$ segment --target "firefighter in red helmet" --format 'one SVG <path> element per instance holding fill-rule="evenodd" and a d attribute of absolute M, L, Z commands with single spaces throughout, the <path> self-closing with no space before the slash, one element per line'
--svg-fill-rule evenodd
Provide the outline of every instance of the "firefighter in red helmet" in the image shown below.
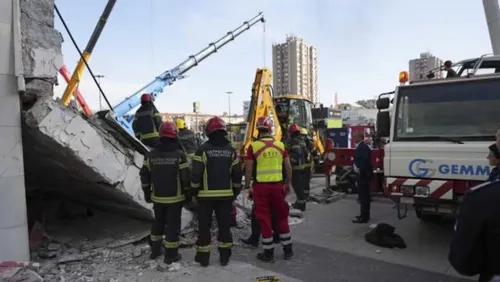
<path fill-rule="evenodd" d="M 179 150 L 179 142 L 177 138 L 178 130 L 173 122 L 164 122 L 159 129 L 159 141 L 153 149 L 147 153 L 144 160 L 144 164 L 140 172 L 140 176 L 145 200 L 148 203 L 153 203 L 153 207 L 155 219 L 152 226 L 150 238 L 151 242 L 151 258 L 154 259 L 161 255 L 162 251 L 162 243 L 165 250 L 164 255 L 164 262 L 170 264 L 180 260 L 182 256 L 178 253 L 179 243 L 179 234 L 181 226 L 181 212 L 184 203 L 190 199 L 190 177 L 187 156 L 183 151 Z"/>
<path fill-rule="evenodd" d="M 191 187 L 197 198 L 198 208 L 197 212 L 199 229 L 198 234 L 198 239 L 196 243 L 196 252 L 195 261 L 205 267 L 209 265 L 211 235 L 210 231 L 213 211 L 217 217 L 220 263 L 222 266 L 226 266 L 229 262 L 232 252 L 233 240 L 230 228 L 231 220 L 232 205 L 235 198 L 239 193 L 241 188 L 242 173 L 239 158 L 236 150 L 227 138 L 226 123 L 219 117 L 214 117 L 207 120 L 206 133 L 209 139 L 197 150 L 193 158 L 191 181 Z"/>
<path fill-rule="evenodd" d="M 283 142 L 276 140 L 272 137 L 272 121 L 266 116 L 262 116 L 257 119 L 257 128 L 259 132 L 260 138 L 252 143 L 248 148 L 247 153 L 245 167 L 245 189 L 249 189 L 251 179 L 254 179 L 253 188 L 253 195 L 255 206 L 255 214 L 261 225 L 262 241 L 264 252 L 258 254 L 257 258 L 262 261 L 269 262 L 274 262 L 274 252 L 272 222 L 272 213 L 276 218 L 276 228 L 280 236 L 280 240 L 283 246 L 284 258 L 289 259 L 293 257 L 291 237 L 288 221 L 289 208 L 284 198 L 290 189 L 290 183 L 292 176 L 292 170 L 289 158 Z M 285 168 L 286 180 L 286 184 L 284 184 L 283 173 L 283 167 Z"/>
<path fill-rule="evenodd" d="M 290 137 L 290 142 L 288 148 L 290 158 L 290 162 L 292 167 L 292 178 L 291 182 L 295 193 L 297 197 L 296 201 L 293 205 L 294 208 L 304 211 L 306 206 L 308 195 L 305 194 L 305 178 L 304 170 L 307 166 L 308 155 L 308 151 L 307 146 L 302 137 L 300 132 L 301 128 L 296 124 L 291 124 L 288 129 L 288 134 Z"/>
<path fill-rule="evenodd" d="M 132 125 L 136 138 L 140 140 L 143 144 L 151 148 L 155 147 L 156 143 L 158 142 L 159 136 L 158 132 L 159 128 L 162 123 L 162 118 L 160 114 L 154 105 L 152 95 L 145 93 L 141 97 L 141 104 L 140 108 L 136 111 Z"/>

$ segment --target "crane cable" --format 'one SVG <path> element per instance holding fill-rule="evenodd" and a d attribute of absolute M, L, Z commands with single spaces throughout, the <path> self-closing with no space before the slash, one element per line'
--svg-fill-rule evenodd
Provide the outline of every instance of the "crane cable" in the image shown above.
<path fill-rule="evenodd" d="M 54 3 L 54 7 L 56 12 L 71 40 L 74 46 L 78 52 L 80 57 L 83 61 L 84 62 L 87 69 L 91 75 L 96 85 L 100 92 L 100 95 L 102 95 L 110 110 L 114 110 L 110 103 L 100 85 L 98 82 L 96 77 L 92 71 L 80 48 L 78 46 L 70 30 L 56 5 Z"/>
<path fill-rule="evenodd" d="M 267 66 L 266 65 L 266 22 L 264 18 L 263 23 L 263 50 L 262 48 L 263 56 L 263 67 Z"/>

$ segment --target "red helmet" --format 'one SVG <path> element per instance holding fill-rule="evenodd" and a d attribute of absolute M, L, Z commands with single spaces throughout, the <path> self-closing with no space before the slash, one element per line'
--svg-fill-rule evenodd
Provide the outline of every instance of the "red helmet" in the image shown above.
<path fill-rule="evenodd" d="M 170 122 L 172 121 L 169 121 L 162 123 L 159 129 L 159 136 L 173 139 L 176 139 L 177 137 L 178 130 L 175 124 L 176 123 Z"/>
<path fill-rule="evenodd" d="M 296 124 L 291 124 L 288 129 L 288 133 L 291 134 L 295 133 L 300 132 L 300 127 Z"/>
<path fill-rule="evenodd" d="M 262 116 L 258 118 L 256 124 L 257 129 L 266 130 L 271 131 L 272 129 L 272 123 L 270 118 L 266 116 Z"/>
<path fill-rule="evenodd" d="M 226 131 L 226 124 L 224 120 L 217 116 L 214 116 L 207 121 L 206 130 L 206 134 L 209 135 L 214 132 L 220 130 Z"/>
<path fill-rule="evenodd" d="M 151 102 L 152 100 L 152 96 L 150 94 L 146 93 L 145 93 L 141 95 L 141 102 Z"/>

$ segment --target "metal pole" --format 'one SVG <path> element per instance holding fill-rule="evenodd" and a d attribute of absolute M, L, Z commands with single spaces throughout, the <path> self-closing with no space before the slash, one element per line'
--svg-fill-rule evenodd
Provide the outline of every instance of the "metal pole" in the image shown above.
<path fill-rule="evenodd" d="M 231 95 L 234 93 L 231 91 L 227 91 L 226 94 L 228 94 L 228 123 L 231 123 Z"/>
<path fill-rule="evenodd" d="M 100 111 L 104 110 L 102 108 L 102 98 L 103 94 L 100 89 L 99 91 L 99 109 Z M 106 76 L 102 75 L 96 75 L 95 77 L 97 78 L 99 86 L 101 85 L 101 78 L 103 78 Z M 103 88 L 99 88 L 101 89 Z"/>
<path fill-rule="evenodd" d="M 483 6 L 487 23 L 491 43 L 494 55 L 500 55 L 500 10 L 498 0 L 483 0 Z"/>

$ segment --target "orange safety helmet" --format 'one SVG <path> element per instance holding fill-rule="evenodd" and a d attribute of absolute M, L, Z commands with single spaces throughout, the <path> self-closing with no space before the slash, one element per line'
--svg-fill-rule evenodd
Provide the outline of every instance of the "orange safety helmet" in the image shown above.
<path fill-rule="evenodd" d="M 225 121 L 221 118 L 217 116 L 214 116 L 207 121 L 206 130 L 206 134 L 209 135 L 214 132 L 219 130 L 226 131 L 226 125 Z"/>
<path fill-rule="evenodd" d="M 161 137 L 175 139 L 177 138 L 178 130 L 175 124 L 176 123 L 170 122 L 172 121 L 169 121 L 162 123 L 159 129 L 159 136 Z"/>
<path fill-rule="evenodd" d="M 298 127 L 298 125 L 294 123 L 295 124 L 291 124 L 288 129 L 288 133 L 291 134 L 295 133 L 300 132 L 301 129 L 299 125 Z"/>
<path fill-rule="evenodd" d="M 140 100 L 141 98 L 141 102 L 151 102 L 152 100 L 152 96 L 150 94 L 146 93 L 144 93 L 143 95 L 142 93 Z"/>
<path fill-rule="evenodd" d="M 256 124 L 257 129 L 264 130 L 272 131 L 272 123 L 269 117 L 265 116 L 262 116 L 257 119 Z"/>

